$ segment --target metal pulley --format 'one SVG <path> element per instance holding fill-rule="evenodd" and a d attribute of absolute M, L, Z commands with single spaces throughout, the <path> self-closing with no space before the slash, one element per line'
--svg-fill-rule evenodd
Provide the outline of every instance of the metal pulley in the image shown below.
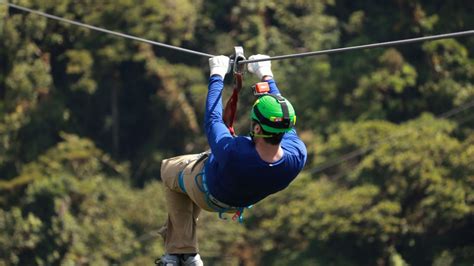
<path fill-rule="evenodd" d="M 240 61 L 246 60 L 246 58 L 244 54 L 244 51 L 242 46 L 235 46 L 234 49 L 234 54 L 231 58 L 231 62 L 232 68 L 234 74 L 239 73 L 243 73 L 244 68 L 244 64 L 239 64 Z"/>

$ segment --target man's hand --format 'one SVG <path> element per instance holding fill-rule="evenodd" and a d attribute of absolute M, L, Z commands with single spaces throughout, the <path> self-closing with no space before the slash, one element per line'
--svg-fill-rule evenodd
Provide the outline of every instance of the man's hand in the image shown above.
<path fill-rule="evenodd" d="M 261 61 L 259 62 L 249 63 L 247 67 L 249 71 L 250 72 L 256 74 L 259 78 L 261 81 L 265 77 L 273 77 L 273 74 L 271 68 L 271 61 Z M 249 57 L 249 60 L 257 59 L 261 59 L 270 58 L 268 57 L 270 56 L 266 55 L 256 54 L 258 55 L 253 55 Z"/>
<path fill-rule="evenodd" d="M 210 72 L 210 76 L 217 75 L 221 76 L 223 80 L 225 76 L 225 75 L 230 72 L 230 61 L 229 57 L 222 55 L 218 56 L 215 56 L 209 59 Z"/>

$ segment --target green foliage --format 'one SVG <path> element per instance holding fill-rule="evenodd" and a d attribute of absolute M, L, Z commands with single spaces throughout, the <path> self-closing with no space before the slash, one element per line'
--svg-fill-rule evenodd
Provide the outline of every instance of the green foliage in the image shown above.
<path fill-rule="evenodd" d="M 110 160 L 89 141 L 72 135 L 63 134 L 64 141 L 40 157 L 38 163 L 27 164 L 18 179 L 30 183 L 19 202 L 21 209 L 16 207 L 7 212 L 2 212 L 1 226 L 6 238 L 17 239 L 2 246 L 2 257 L 5 263 L 11 262 L 15 265 L 34 264 L 51 264 L 61 262 L 66 264 L 89 263 L 108 265 L 113 262 L 126 263 L 140 259 L 139 253 L 153 256 L 162 252 L 162 245 L 158 244 L 156 237 L 148 237 L 149 232 L 157 229 L 157 221 L 165 221 L 164 200 L 161 194 L 161 185 L 156 182 L 139 191 L 132 190 L 121 179 L 107 179 L 107 168 L 112 168 L 114 176 L 127 173 L 126 169 Z"/>
<path fill-rule="evenodd" d="M 473 59 L 469 58 L 468 52 L 466 48 L 455 40 L 443 40 L 425 44 L 422 48 L 426 51 L 430 65 L 430 80 L 420 88 L 427 98 L 428 98 L 436 103 L 445 105 L 447 100 L 449 104 L 457 106 L 474 99 L 474 88 L 471 81 L 474 77 L 474 63 Z"/>
<path fill-rule="evenodd" d="M 358 86 L 353 92 L 353 97 L 346 99 L 346 103 L 354 106 L 360 113 L 360 119 L 372 118 L 379 119 L 387 118 L 387 114 L 393 113 L 404 109 L 406 104 L 404 99 L 401 96 L 408 93 L 410 89 L 414 89 L 416 83 L 417 75 L 416 71 L 411 65 L 407 64 L 401 54 L 396 49 L 388 49 L 378 58 L 381 68 L 374 71 L 367 76 L 363 76 L 359 79 Z"/>
<path fill-rule="evenodd" d="M 282 93 L 292 101 L 298 116 L 298 130 L 310 153 L 307 168 L 289 188 L 268 198 L 246 212 L 245 225 L 219 220 L 213 213 L 202 213 L 198 224 L 201 251 L 206 263 L 220 265 L 471 265 L 474 258 L 472 235 L 474 204 L 474 127 L 470 108 L 451 117 L 452 121 L 435 117 L 453 108 L 466 108 L 474 99 L 474 41 L 467 37 L 393 47 L 273 62 L 273 70 Z M 160 162 L 163 158 L 208 149 L 202 127 L 208 72 L 206 59 L 124 39 L 14 10 L 0 5 L 0 265 L 143 265 L 151 263 L 165 251 L 157 232 L 166 219 L 164 199 L 159 178 Z M 214 54 L 230 54 L 236 45 L 243 45 L 247 55 L 259 53 L 277 55 L 364 44 L 469 29 L 474 25 L 473 4 L 469 2 L 389 1 L 371 2 L 342 0 L 202 1 L 181 0 L 177 1 L 56 1 L 18 0 L 13 3 L 120 32 Z M 236 128 L 243 134 L 248 130 L 248 107 L 254 99 L 247 90 L 243 90 Z M 352 156 L 321 172 L 313 172 L 316 166 L 339 159 L 348 153 Z M 246 74 L 245 88 L 257 80 Z"/>
<path fill-rule="evenodd" d="M 93 60 L 91 55 L 88 51 L 84 50 L 70 50 L 64 54 L 68 61 L 66 68 L 66 74 L 78 76 L 78 80 L 76 82 L 71 88 L 73 90 L 83 90 L 89 93 L 94 93 L 96 89 L 96 85 L 95 81 L 91 78 L 92 74 L 91 72 L 91 68 L 93 64 Z"/>
<path fill-rule="evenodd" d="M 1 47 L 2 66 L 0 70 L 0 95 L 1 99 L 0 108 L 0 169 L 3 169 L 5 174 L 4 178 L 10 177 L 15 173 L 14 166 L 21 164 L 19 149 L 21 145 L 19 135 L 21 130 L 30 120 L 32 115 L 38 107 L 41 95 L 48 94 L 52 83 L 52 78 L 50 74 L 50 66 L 48 62 L 48 54 L 42 52 L 38 46 L 32 42 L 31 37 L 22 37 L 18 32 L 20 20 L 18 18 L 5 21 L 0 32 L 0 38 L 8 41 L 2 42 Z M 39 23 L 37 24 L 24 26 L 26 31 L 42 31 L 45 24 Z"/>
<path fill-rule="evenodd" d="M 8 265 L 6 263 L 19 264 L 20 260 L 19 256 L 21 252 L 34 248 L 39 242 L 39 235 L 42 224 L 40 220 L 31 213 L 24 218 L 19 208 L 15 208 L 8 212 L 0 210 L 0 228 L 2 232 L 0 236 L 0 265 Z"/>
<path fill-rule="evenodd" d="M 472 174 L 471 158 L 469 160 L 470 146 L 469 141 L 463 143 L 451 135 L 456 126 L 454 123 L 436 119 L 429 115 L 425 115 L 414 121 L 397 126 L 381 122 L 370 122 L 343 124 L 331 136 L 322 151 L 323 155 L 329 150 L 347 152 L 339 147 L 350 147 L 350 150 L 361 149 L 368 153 L 362 160 L 356 157 L 342 164 L 336 173 L 342 172 L 343 178 L 339 177 L 338 182 L 350 187 L 361 188 L 371 184 L 378 188 L 376 198 L 381 206 L 393 206 L 392 212 L 384 210 L 392 218 L 382 217 L 383 229 L 377 234 L 381 239 L 390 240 L 387 244 L 394 243 L 403 249 L 404 242 L 409 238 L 409 249 L 416 247 L 420 256 L 421 250 L 417 243 L 427 239 L 448 237 L 448 232 L 458 230 L 463 227 L 471 214 L 473 205 L 469 195 L 473 192 L 468 180 Z M 378 144 L 370 146 L 367 142 L 368 138 Z M 357 234 L 361 234 L 365 230 L 359 229 Z M 371 213 L 369 217 L 378 217 Z M 392 228 L 391 221 L 395 222 Z M 420 257 L 419 262 L 424 260 Z"/>
<path fill-rule="evenodd" d="M 386 200 L 378 201 L 379 190 L 376 186 L 368 185 L 351 188 L 345 188 L 328 179 L 313 181 L 307 177 L 302 177 L 288 190 L 275 196 L 259 205 L 258 214 L 252 217 L 251 224 L 249 228 L 249 237 L 255 245 L 254 248 L 259 248 L 263 254 L 267 254 L 266 259 L 277 265 L 285 265 L 297 263 L 302 260 L 311 258 L 309 251 L 320 254 L 315 260 L 323 266 L 325 262 L 339 260 L 332 254 L 322 255 L 323 251 L 331 246 L 335 240 L 341 247 L 345 246 L 344 242 L 350 239 L 357 241 L 358 245 L 376 243 L 383 245 L 397 232 L 401 224 L 400 213 L 400 207 L 397 203 Z M 364 257 L 358 259 L 364 262 Z M 266 239 L 262 244 L 261 239 Z M 355 235 L 361 237 L 355 239 Z"/>

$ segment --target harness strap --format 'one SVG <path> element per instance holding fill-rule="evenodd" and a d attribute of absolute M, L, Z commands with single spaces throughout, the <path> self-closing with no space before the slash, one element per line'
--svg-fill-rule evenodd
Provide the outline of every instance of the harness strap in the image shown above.
<path fill-rule="evenodd" d="M 178 183 L 181 190 L 185 193 L 187 193 L 184 185 L 184 170 L 183 170 L 179 172 Z"/>
<path fill-rule="evenodd" d="M 209 207 L 218 213 L 220 219 L 226 220 L 227 218 L 223 216 L 226 212 L 234 210 L 236 211 L 232 218 L 234 221 L 238 219 L 239 223 L 243 223 L 243 214 L 245 209 L 248 208 L 248 209 L 252 208 L 252 205 L 245 207 L 233 207 L 228 205 L 221 202 L 211 195 L 206 184 L 206 180 L 204 170 L 195 176 L 195 182 L 199 190 L 205 194 L 206 202 Z M 201 181 L 202 185 L 200 184 L 198 179 L 201 175 Z"/>
<path fill-rule="evenodd" d="M 244 69 L 244 64 L 239 64 L 239 61 L 245 60 L 244 52 L 243 47 L 237 45 L 234 49 L 233 61 L 232 62 L 233 66 L 234 82 L 234 86 L 232 95 L 227 102 L 225 107 L 223 116 L 223 120 L 225 124 L 229 130 L 232 136 L 236 136 L 233 126 L 235 120 L 238 100 L 239 94 L 242 88 L 243 75 Z"/>
<path fill-rule="evenodd" d="M 234 75 L 234 85 L 233 92 L 226 104 L 223 115 L 223 119 L 225 124 L 228 128 L 231 134 L 234 136 L 236 135 L 233 126 L 236 117 L 237 105 L 239 98 L 239 94 L 242 88 L 243 74 L 239 72 L 235 72 Z"/>

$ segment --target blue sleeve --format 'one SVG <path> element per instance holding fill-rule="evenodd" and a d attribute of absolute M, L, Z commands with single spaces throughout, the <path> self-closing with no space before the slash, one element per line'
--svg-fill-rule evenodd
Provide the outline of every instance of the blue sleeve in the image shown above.
<path fill-rule="evenodd" d="M 222 91 L 224 87 L 223 79 L 218 75 L 214 75 L 210 77 L 207 97 L 206 101 L 205 120 L 205 130 L 209 145 L 213 154 L 218 162 L 225 163 L 227 160 L 230 147 L 234 140 L 223 120 Z"/>
<path fill-rule="evenodd" d="M 271 94 L 280 95 L 281 95 L 281 94 L 278 88 L 274 79 L 270 79 L 270 80 L 265 81 L 268 82 L 270 89 L 269 93 Z"/>
<path fill-rule="evenodd" d="M 287 143 L 290 142 L 293 144 L 289 145 L 285 145 L 285 148 L 293 150 L 293 154 L 299 154 L 299 155 L 302 159 L 300 167 L 303 168 L 306 162 L 307 158 L 307 150 L 305 145 L 302 140 L 298 137 L 296 130 L 294 128 L 285 134 L 283 138 L 283 142 Z"/>

